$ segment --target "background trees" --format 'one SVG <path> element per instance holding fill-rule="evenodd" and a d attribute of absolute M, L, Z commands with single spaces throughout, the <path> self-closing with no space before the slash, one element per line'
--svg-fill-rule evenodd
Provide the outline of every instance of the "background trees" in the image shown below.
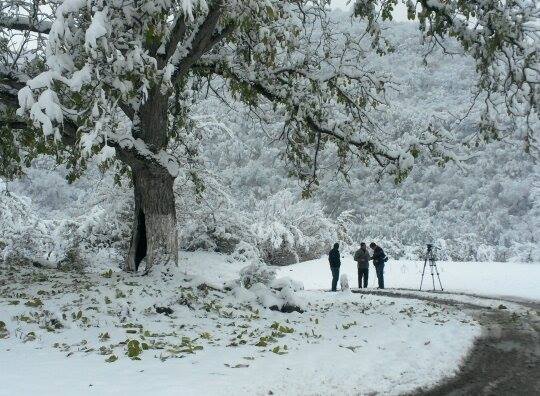
<path fill-rule="evenodd" d="M 9 127 L 2 135 L 2 146 L 11 169 L 37 153 L 54 151 L 59 161 L 70 164 L 72 178 L 82 173 L 90 157 L 97 155 L 102 164 L 115 167 L 119 174 L 129 169 L 135 190 L 134 223 L 126 269 L 135 270 L 146 255 L 148 269 L 155 262 L 176 261 L 176 211 L 173 181 L 185 169 L 197 188 L 201 187 L 198 173 L 205 168 L 196 150 L 205 137 L 190 114 L 194 105 L 210 92 L 229 104 L 246 103 L 252 115 L 267 123 L 279 123 L 289 172 L 304 182 L 306 194 L 318 185 L 323 151 L 328 148 L 336 153 L 336 170 L 347 175 L 352 158 L 374 165 L 402 181 L 424 149 L 443 162 L 455 158 L 456 137 L 450 128 L 435 122 L 406 134 L 384 131 L 371 110 L 387 103 L 386 91 L 392 86 L 390 76 L 370 66 L 367 60 L 388 49 L 381 37 L 378 18 L 388 18 L 394 2 L 359 1 L 355 8 L 357 16 L 367 19 L 369 35 L 344 32 L 328 17 L 327 1 L 186 1 L 129 3 L 67 1 L 58 6 L 11 2 L 4 7 L 0 25 L 4 26 L 6 49 L 2 89 Z M 492 137 L 511 124 L 493 117 L 501 107 L 509 110 L 515 121 L 529 121 L 536 111 L 537 93 L 535 86 L 538 59 L 537 32 L 532 22 L 538 15 L 533 3 L 494 2 L 494 15 L 481 2 L 419 3 L 410 5 L 432 45 L 441 44 L 440 37 L 454 34 L 476 61 L 480 77 L 478 96 L 488 105 L 480 126 Z M 528 148 L 534 140 L 530 122 L 524 122 Z M 20 107 L 18 118 L 13 115 L 15 93 Z M 9 35 L 21 30 L 27 41 Z M 16 45 L 29 55 L 16 57 Z M 43 34 L 49 34 L 45 52 L 42 45 Z M 44 133 L 27 128 L 26 119 Z M 496 21 L 496 37 L 487 29 Z"/>

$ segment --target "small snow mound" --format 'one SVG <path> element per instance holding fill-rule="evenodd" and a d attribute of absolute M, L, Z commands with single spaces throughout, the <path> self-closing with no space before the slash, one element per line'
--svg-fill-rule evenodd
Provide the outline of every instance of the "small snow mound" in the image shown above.
<path fill-rule="evenodd" d="M 265 264 L 261 262 L 256 262 L 240 270 L 240 278 L 231 282 L 226 286 L 231 289 L 232 293 L 238 301 L 245 303 L 261 305 L 266 308 L 290 312 L 294 311 L 303 312 L 305 304 L 296 294 L 297 291 L 305 289 L 302 283 L 287 277 L 276 279 L 276 271 Z"/>
<path fill-rule="evenodd" d="M 291 279 L 293 278 L 287 277 L 280 277 L 282 278 L 278 278 L 274 279 L 271 283 L 271 286 L 273 289 L 280 290 L 287 288 L 289 288 L 293 290 L 294 291 L 299 291 L 304 290 L 304 286 L 302 282 Z"/>
<path fill-rule="evenodd" d="M 349 292 L 350 294 L 350 290 L 348 278 L 346 274 L 342 274 L 340 278 L 340 280 L 341 290 L 344 292 Z"/>
<path fill-rule="evenodd" d="M 280 296 L 267 286 L 260 283 L 256 283 L 250 290 L 257 298 L 258 302 L 262 305 L 267 308 L 274 306 L 281 308 L 284 304 L 285 301 Z"/>
<path fill-rule="evenodd" d="M 236 302 L 253 305 L 259 305 L 269 309 L 282 311 L 285 312 L 293 312 L 291 311 L 304 312 L 306 304 L 303 299 L 296 295 L 295 291 L 289 287 L 285 287 L 279 291 L 273 290 L 268 286 L 261 283 L 256 283 L 249 288 L 249 289 L 240 284 L 236 286 L 231 290 Z"/>
<path fill-rule="evenodd" d="M 283 301 L 283 306 L 296 307 L 305 312 L 307 304 L 305 300 L 299 296 L 293 288 L 289 287 L 285 287 L 280 290 L 280 296 Z M 303 291 L 303 284 L 302 289 Z"/>

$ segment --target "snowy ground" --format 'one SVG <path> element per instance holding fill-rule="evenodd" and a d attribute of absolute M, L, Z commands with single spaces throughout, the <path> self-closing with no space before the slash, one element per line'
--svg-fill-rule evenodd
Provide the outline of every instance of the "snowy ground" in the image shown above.
<path fill-rule="evenodd" d="M 237 277 L 242 264 L 214 254 L 183 254 L 181 267 L 171 276 L 133 276 L 120 273 L 67 273 L 49 269 L 0 265 L 0 322 L 0 365 L 0 395 L 106 395 L 110 394 L 197 395 L 253 394 L 302 395 L 359 394 L 374 392 L 396 394 L 434 383 L 442 377 L 451 375 L 480 332 L 479 326 L 464 313 L 435 304 L 380 297 L 316 291 L 300 291 L 296 298 L 307 312 L 286 314 L 269 310 L 258 303 L 251 291 L 228 291 L 197 287 L 204 283 L 221 288 L 223 284 Z M 169 316 L 155 313 L 154 305 L 171 307 L 175 312 Z"/>
<path fill-rule="evenodd" d="M 444 291 L 465 292 L 490 296 L 512 296 L 527 299 L 540 300 L 540 263 L 455 262 L 437 262 Z M 306 289 L 330 289 L 331 277 L 327 257 L 321 259 L 309 261 L 286 267 L 279 268 L 278 272 L 279 276 L 288 276 L 303 282 Z M 424 263 L 413 261 L 396 261 L 390 260 L 385 267 L 385 288 L 402 288 L 419 289 L 421 275 Z M 351 255 L 343 254 L 341 272 L 347 274 L 351 287 L 357 287 L 357 269 Z M 428 267 L 424 279 L 423 290 L 433 290 L 432 279 Z M 377 281 L 374 266 L 370 264 L 369 282 L 368 287 L 377 287 Z M 435 277 L 437 289 L 439 289 L 438 281 Z"/>

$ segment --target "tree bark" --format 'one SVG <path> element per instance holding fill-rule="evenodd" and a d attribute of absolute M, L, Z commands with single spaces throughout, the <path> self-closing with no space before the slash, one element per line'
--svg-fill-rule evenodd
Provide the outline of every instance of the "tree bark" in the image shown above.
<path fill-rule="evenodd" d="M 165 168 L 157 164 L 138 158 L 131 161 L 124 161 L 131 166 L 135 200 L 134 211 L 134 217 L 131 243 L 124 269 L 128 271 L 137 271 L 142 260 L 146 257 L 146 272 L 156 265 L 177 264 L 178 255 L 175 202 L 173 189 L 174 179 Z M 156 153 L 166 148 L 168 139 L 167 132 L 167 116 L 168 96 L 161 93 L 158 87 L 151 91 L 147 100 L 139 111 L 140 126 L 136 131 L 135 136 L 142 139 L 151 150 Z"/>
<path fill-rule="evenodd" d="M 141 262 L 146 258 L 146 271 L 150 270 L 155 264 L 164 265 L 177 264 L 178 254 L 175 205 L 173 189 L 174 178 L 164 170 L 160 173 L 147 169 L 132 169 L 135 202 L 134 209 L 134 221 L 130 249 L 125 264 L 125 271 L 137 271 Z"/>

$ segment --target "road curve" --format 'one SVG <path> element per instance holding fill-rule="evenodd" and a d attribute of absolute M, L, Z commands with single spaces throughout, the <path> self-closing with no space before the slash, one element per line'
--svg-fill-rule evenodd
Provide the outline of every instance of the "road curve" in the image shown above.
<path fill-rule="evenodd" d="M 482 334 L 476 341 L 469 354 L 465 357 L 457 374 L 443 380 L 436 386 L 428 389 L 419 388 L 408 395 L 427 395 L 431 396 L 452 395 L 493 395 L 540 396 L 540 303 L 507 297 L 491 297 L 462 293 L 420 293 L 404 289 L 367 290 L 355 289 L 353 293 L 374 294 L 398 298 L 416 299 L 459 308 L 466 311 L 482 325 Z M 501 304 L 495 308 L 469 301 L 459 301 L 459 295 L 482 300 L 493 300 Z M 518 304 L 524 308 L 518 311 L 507 309 L 504 304 Z"/>

